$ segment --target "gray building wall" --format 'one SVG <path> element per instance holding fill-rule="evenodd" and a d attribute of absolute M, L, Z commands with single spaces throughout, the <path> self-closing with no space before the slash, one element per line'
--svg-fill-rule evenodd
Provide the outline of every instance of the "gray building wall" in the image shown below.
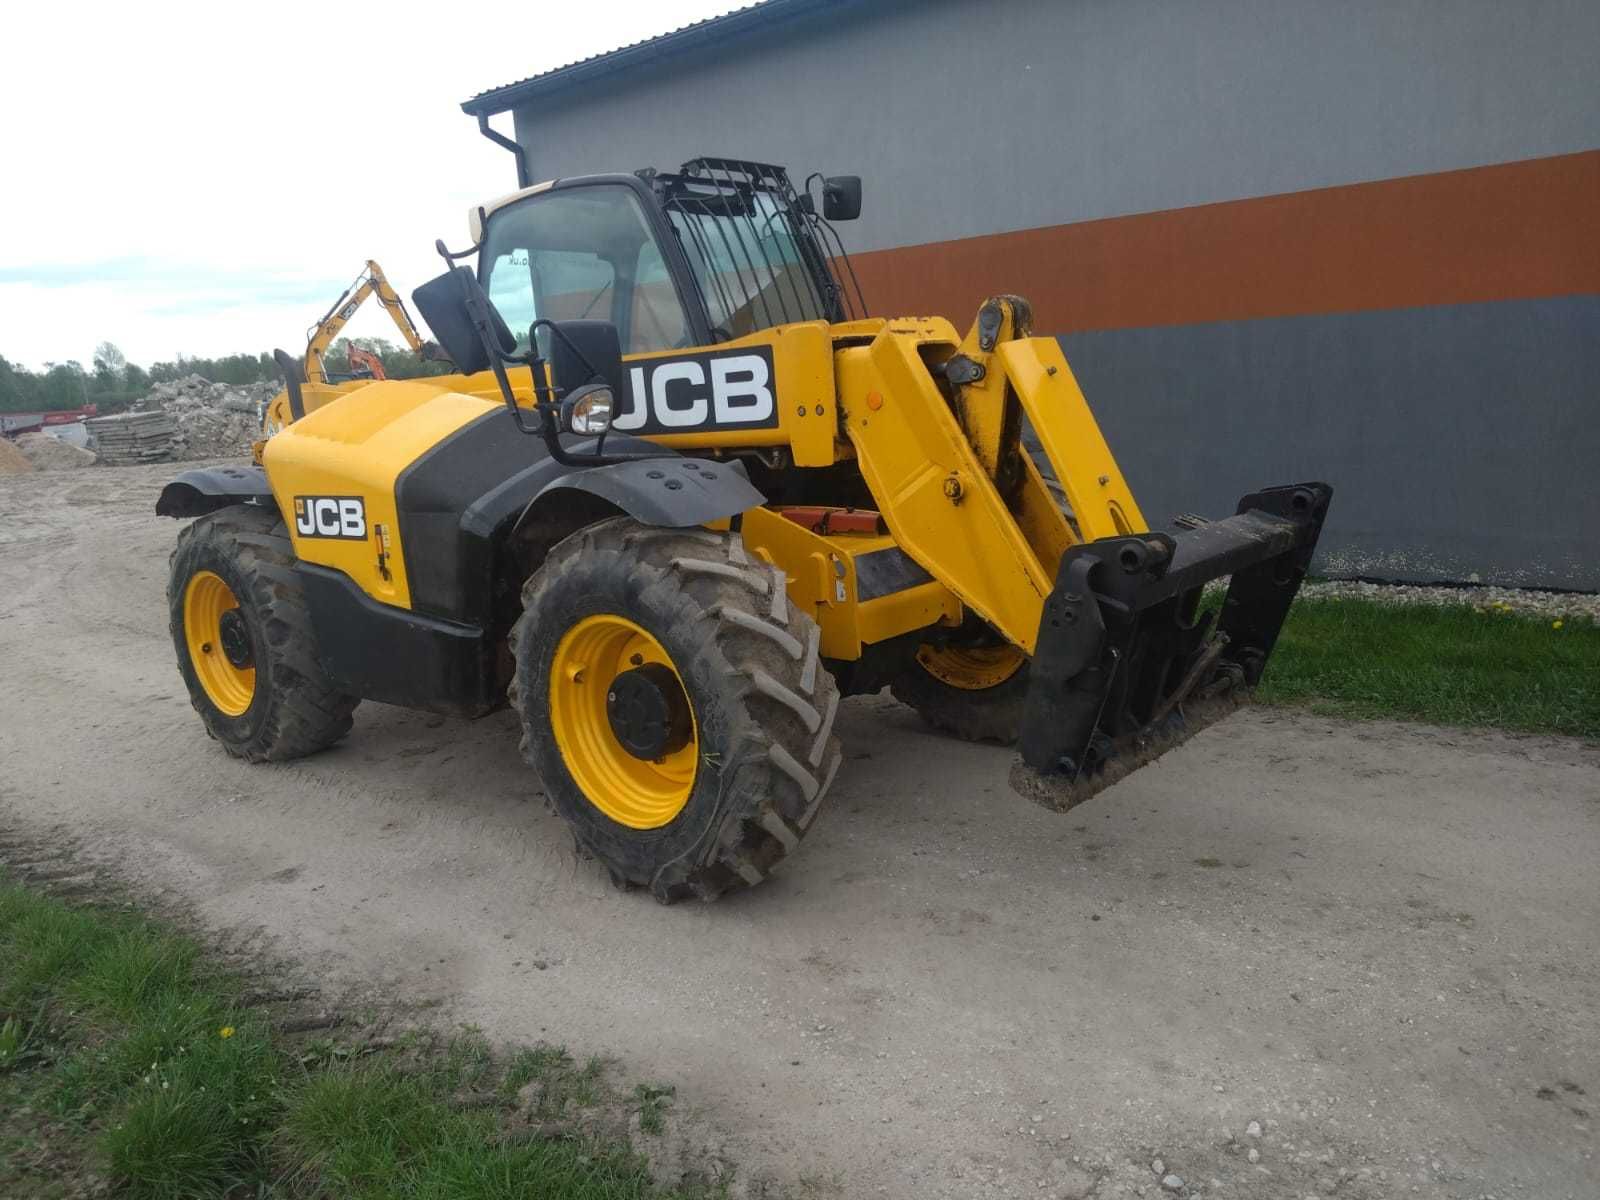
<path fill-rule="evenodd" d="M 1059 340 L 1149 521 L 1181 512 L 1228 514 L 1239 497 L 1263 484 L 1318 478 L 1334 483 L 1336 493 L 1315 569 L 1330 575 L 1600 589 L 1600 296 L 1080 333 Z"/>
<path fill-rule="evenodd" d="M 862 220 L 843 229 L 850 250 L 876 250 L 1595 150 L 1600 144 L 1600 4 L 1593 0 L 943 0 L 882 0 L 801 29 L 756 36 L 603 81 L 515 112 L 515 127 L 535 178 L 675 165 L 703 153 L 785 162 L 797 178 L 812 170 L 861 173 L 866 197 Z M 1572 295 L 1075 332 L 1042 308 L 1039 329 L 1057 334 L 1152 523 L 1178 511 L 1226 512 L 1243 491 L 1302 478 L 1327 478 L 1337 493 L 1317 568 L 1328 573 L 1600 589 L 1600 295 Z M 963 327 L 971 312 L 945 313 Z M 1580 265 L 1600 280 L 1600 261 Z"/>
<path fill-rule="evenodd" d="M 1600 146 L 1600 2 L 1591 0 L 899 0 L 877 0 L 804 30 L 743 39 L 724 49 L 620 76 L 513 114 L 534 179 L 652 167 L 667 170 L 705 153 L 785 164 L 797 178 L 812 171 L 862 174 L 866 198 L 862 218 L 847 230 L 850 250 L 868 250 L 1574 152 Z"/>

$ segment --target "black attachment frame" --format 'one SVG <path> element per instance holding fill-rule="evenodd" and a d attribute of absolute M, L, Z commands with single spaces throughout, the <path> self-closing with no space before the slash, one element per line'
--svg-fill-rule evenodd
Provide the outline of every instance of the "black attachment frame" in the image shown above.
<path fill-rule="evenodd" d="M 1268 489 L 1242 497 L 1235 516 L 1172 535 L 1152 533 L 1106 538 L 1070 548 L 1062 558 L 1055 586 L 1045 603 L 1030 672 L 1029 694 L 1019 741 L 1021 762 L 1033 771 L 1074 785 L 1102 771 L 1117 755 L 1178 744 L 1185 732 L 1185 704 L 1233 704 L 1258 682 L 1312 558 L 1333 492 L 1327 484 L 1313 482 Z M 1204 585 L 1225 575 L 1232 579 L 1219 616 L 1197 615 Z"/>

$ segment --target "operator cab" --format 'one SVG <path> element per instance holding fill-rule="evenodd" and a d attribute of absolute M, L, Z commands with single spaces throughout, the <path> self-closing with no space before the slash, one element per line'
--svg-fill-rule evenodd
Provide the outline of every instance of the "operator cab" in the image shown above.
<path fill-rule="evenodd" d="M 478 278 L 495 308 L 526 352 L 526 330 L 534 321 L 605 320 L 615 325 L 623 354 L 649 353 L 728 341 L 773 326 L 811 320 L 843 320 L 857 309 L 833 268 L 844 253 L 827 222 L 854 218 L 860 211 L 860 181 L 856 176 L 822 180 L 822 217 L 810 192 L 797 196 L 782 168 L 743 161 L 701 158 L 670 174 L 650 171 L 559 180 L 525 189 L 472 213 L 473 234 L 479 248 Z"/>
<path fill-rule="evenodd" d="M 798 194 L 782 167 L 740 160 L 700 157 L 671 174 L 652 171 L 555 180 L 520 190 L 472 212 L 473 246 L 461 253 L 441 252 L 452 264 L 476 255 L 477 271 L 459 265 L 414 293 L 418 308 L 464 373 L 493 369 L 509 406 L 516 407 L 504 375 L 505 364 L 528 364 L 545 381 L 535 404 L 563 432 L 600 432 L 567 425 L 562 403 L 575 389 L 599 382 L 621 391 L 621 358 L 723 344 L 772 327 L 805 322 L 839 322 L 866 315 L 845 253 L 831 222 L 860 215 L 860 178 L 811 176 Z"/>

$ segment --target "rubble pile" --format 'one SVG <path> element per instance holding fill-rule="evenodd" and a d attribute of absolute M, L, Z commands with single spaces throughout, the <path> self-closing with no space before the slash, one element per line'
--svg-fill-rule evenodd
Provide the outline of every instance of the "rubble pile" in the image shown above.
<path fill-rule="evenodd" d="M 13 474 L 20 474 L 32 471 L 32 465 L 25 455 L 7 438 L 0 436 L 0 475 Z"/>
<path fill-rule="evenodd" d="M 129 412 L 104 417 L 92 418 L 85 423 L 101 461 L 113 465 L 124 465 L 167 460 L 173 456 L 176 426 L 172 418 L 161 412 Z"/>
<path fill-rule="evenodd" d="M 261 437 L 261 416 L 267 403 L 282 387 L 273 381 L 239 385 L 211 382 L 193 373 L 183 379 L 159 384 L 134 406 L 136 412 L 165 415 L 172 421 L 171 456 L 178 459 L 235 457 L 249 454 L 252 442 Z"/>
<path fill-rule="evenodd" d="M 35 469 L 42 470 L 71 469 L 94 465 L 98 458 L 92 451 L 70 443 L 48 432 L 31 432 L 20 435 L 16 440 L 16 447 L 25 456 Z"/>

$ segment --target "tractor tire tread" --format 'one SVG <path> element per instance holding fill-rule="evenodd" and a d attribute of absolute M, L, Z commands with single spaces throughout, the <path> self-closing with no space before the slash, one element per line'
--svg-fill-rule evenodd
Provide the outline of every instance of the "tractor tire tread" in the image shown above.
<path fill-rule="evenodd" d="M 665 644 L 696 645 L 693 690 L 714 692 L 731 730 L 715 759 L 703 742 L 700 772 L 716 771 L 716 806 L 688 850 L 662 861 L 631 860 L 604 836 L 608 818 L 583 819 L 587 801 L 555 805 L 571 823 L 578 842 L 615 876 L 648 889 L 663 904 L 689 898 L 711 899 L 727 891 L 760 882 L 800 843 L 816 818 L 825 789 L 843 756 L 831 729 L 838 693 L 828 672 L 818 668 L 819 643 L 812 618 L 784 603 L 773 616 L 772 592 L 784 590 L 783 573 L 747 553 L 738 534 L 646 527 L 624 517 L 594 524 L 558 543 L 523 588 L 523 614 L 512 630 L 512 648 L 518 664 L 508 695 L 522 722 L 522 755 L 544 778 L 547 796 L 557 788 L 579 794 L 559 762 L 548 727 L 547 679 L 537 678 L 526 656 L 533 652 L 537 621 L 552 588 L 578 572 L 611 579 L 653 613 L 667 614 L 667 624 L 654 631 Z"/>

